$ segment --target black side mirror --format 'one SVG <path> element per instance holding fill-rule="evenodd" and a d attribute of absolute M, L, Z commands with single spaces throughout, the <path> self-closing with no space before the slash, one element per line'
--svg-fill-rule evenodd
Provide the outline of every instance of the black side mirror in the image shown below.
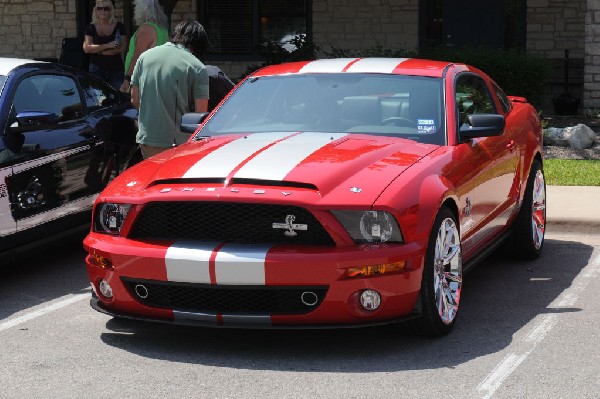
<path fill-rule="evenodd" d="M 505 126 L 505 120 L 504 116 L 496 114 L 472 114 L 468 116 L 468 123 L 461 124 L 459 132 L 462 140 L 467 139 L 481 137 L 499 136 L 503 133 Z"/>
<path fill-rule="evenodd" d="M 182 116 L 180 127 L 180 130 L 185 133 L 194 133 L 202 122 L 203 122 L 210 113 L 209 112 L 199 113 L 187 113 Z"/>

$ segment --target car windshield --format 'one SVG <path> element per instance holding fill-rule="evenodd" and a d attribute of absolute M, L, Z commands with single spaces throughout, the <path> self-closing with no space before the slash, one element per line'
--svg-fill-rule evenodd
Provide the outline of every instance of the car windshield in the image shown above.
<path fill-rule="evenodd" d="M 400 75 L 380 74 L 333 73 L 329 74 L 305 74 L 258 77 L 247 79 L 220 108 L 197 134 L 196 138 L 236 133 L 283 132 L 307 131 L 328 133 L 337 132 L 347 132 L 402 137 L 425 143 L 445 145 L 445 122 L 441 79 Z"/>

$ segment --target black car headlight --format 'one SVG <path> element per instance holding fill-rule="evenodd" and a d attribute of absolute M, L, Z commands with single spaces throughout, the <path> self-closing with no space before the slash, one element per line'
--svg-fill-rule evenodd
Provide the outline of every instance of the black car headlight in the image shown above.
<path fill-rule="evenodd" d="M 378 243 L 389 242 L 402 243 L 403 240 L 401 232 L 397 222 L 393 215 L 385 211 L 339 211 L 331 211 L 356 243 Z"/>
<path fill-rule="evenodd" d="M 119 235 L 131 206 L 130 204 L 106 203 L 101 203 L 96 206 L 94 218 L 94 231 L 100 233 L 115 235 Z"/>

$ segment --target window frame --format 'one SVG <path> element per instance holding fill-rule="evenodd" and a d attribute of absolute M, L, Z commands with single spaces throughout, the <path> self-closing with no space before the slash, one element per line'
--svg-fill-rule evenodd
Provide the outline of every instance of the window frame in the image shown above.
<path fill-rule="evenodd" d="M 251 28 L 252 35 L 250 49 L 246 52 L 238 52 L 226 53 L 209 50 L 204 58 L 210 61 L 261 61 L 265 57 L 261 56 L 259 48 L 261 43 L 261 37 L 260 20 L 263 16 L 260 11 L 260 4 L 261 0 L 248 0 L 251 4 Z M 210 26 L 210 16 L 208 10 L 210 0 L 196 0 L 197 17 L 199 22 L 206 27 L 209 38 L 211 37 Z M 304 11 L 306 27 L 306 36 L 312 39 L 312 0 L 305 0 L 305 11 Z M 279 15 L 286 16 L 286 12 Z M 294 0 L 289 0 L 291 4 Z"/>
<path fill-rule="evenodd" d="M 491 91 L 485 79 L 475 73 L 469 72 L 465 72 L 457 75 L 454 82 L 454 92 L 456 108 L 457 132 L 463 122 L 463 118 L 459 104 L 458 93 L 460 93 L 459 88 L 460 83 L 461 85 L 461 80 L 470 79 L 477 80 L 481 86 L 485 89 L 485 94 L 491 106 L 490 113 L 499 114 L 496 104 L 494 100 L 494 95 Z M 482 113 L 480 112 L 473 112 L 467 114 L 465 110 L 465 117 L 472 114 Z M 476 87 L 474 85 L 470 85 L 471 89 Z M 477 90 L 480 94 L 484 94 Z"/>

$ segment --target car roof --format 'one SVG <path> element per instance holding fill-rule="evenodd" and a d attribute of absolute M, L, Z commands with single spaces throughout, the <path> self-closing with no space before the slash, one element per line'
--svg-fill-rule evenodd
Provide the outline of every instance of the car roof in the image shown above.
<path fill-rule="evenodd" d="M 252 76 L 261 76 L 295 74 L 314 73 L 368 73 L 401 74 L 434 77 L 442 77 L 449 66 L 453 65 L 453 63 L 443 61 L 439 61 L 411 58 L 339 58 L 335 59 L 322 59 L 311 61 L 306 61 L 268 66 L 254 73 Z"/>
<path fill-rule="evenodd" d="M 0 57 L 0 75 L 7 75 L 10 71 L 19 66 L 30 63 L 38 63 L 43 62 L 30 59 L 8 58 Z"/>

